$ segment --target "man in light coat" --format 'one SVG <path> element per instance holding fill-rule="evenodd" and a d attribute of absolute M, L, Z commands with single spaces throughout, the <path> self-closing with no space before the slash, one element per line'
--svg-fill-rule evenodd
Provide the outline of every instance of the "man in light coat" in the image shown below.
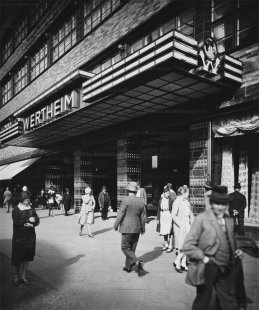
<path fill-rule="evenodd" d="M 135 252 L 138 242 L 140 233 L 144 235 L 145 229 L 145 224 L 146 218 L 145 213 L 144 202 L 140 199 L 136 197 L 137 189 L 137 182 L 130 182 L 127 188 L 128 196 L 122 200 L 117 216 L 114 226 L 115 231 L 119 230 L 122 235 L 121 248 L 126 257 L 125 266 L 123 270 L 127 272 L 131 272 L 136 265 L 137 271 L 139 276 L 144 275 L 143 262 L 137 259 Z"/>
<path fill-rule="evenodd" d="M 223 186 L 217 186 L 212 189 L 210 199 L 211 209 L 199 214 L 196 218 L 184 242 L 183 251 L 190 257 L 190 262 L 186 280 L 187 283 L 197 287 L 197 294 L 192 306 L 192 310 L 207 310 L 208 308 L 213 288 L 215 287 L 220 305 L 221 309 L 226 310 L 240 310 L 235 298 L 233 273 L 234 269 L 234 260 L 236 256 L 242 255 L 242 250 L 235 250 L 234 235 L 234 229 L 232 220 L 227 213 L 228 198 L 227 187 Z"/>
<path fill-rule="evenodd" d="M 9 210 L 10 208 L 12 198 L 12 194 L 10 190 L 9 191 L 9 187 L 6 187 L 6 190 L 3 195 L 4 200 L 3 202 L 3 206 L 5 206 L 6 204 L 7 208 L 7 213 L 8 213 L 11 211 Z"/>

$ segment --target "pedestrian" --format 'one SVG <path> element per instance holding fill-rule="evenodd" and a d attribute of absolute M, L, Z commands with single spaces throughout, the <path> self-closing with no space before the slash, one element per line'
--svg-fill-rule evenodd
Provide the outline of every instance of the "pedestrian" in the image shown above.
<path fill-rule="evenodd" d="M 236 234 L 244 236 L 245 235 L 244 230 L 244 211 L 246 207 L 246 197 L 240 192 L 241 188 L 241 187 L 240 183 L 236 183 L 234 186 L 234 192 L 229 194 L 229 213 L 232 218 L 233 218 L 234 224 L 234 230 Z"/>
<path fill-rule="evenodd" d="M 136 257 L 135 252 L 138 242 L 140 233 L 144 235 L 145 229 L 145 225 L 146 217 L 144 205 L 144 202 L 140 199 L 136 197 L 137 189 L 137 182 L 130 182 L 126 188 L 128 192 L 128 196 L 123 199 L 120 206 L 114 226 L 115 231 L 119 230 L 122 235 L 121 244 L 121 248 L 126 257 L 125 266 L 123 270 L 127 272 L 131 272 L 136 265 L 138 275 L 140 276 L 144 275 L 143 262 Z"/>
<path fill-rule="evenodd" d="M 53 212 L 54 212 L 53 210 L 55 202 L 55 199 L 56 193 L 53 187 L 54 186 L 50 186 L 50 188 L 47 194 L 48 200 L 49 216 L 54 216 Z"/>
<path fill-rule="evenodd" d="M 194 218 L 189 200 L 188 201 L 189 193 L 189 189 L 186 185 L 179 188 L 178 193 L 179 194 L 173 204 L 172 211 L 172 216 L 174 233 L 175 241 L 175 247 L 177 250 L 178 255 L 176 257 L 174 264 L 176 271 L 180 273 L 188 270 L 186 263 L 186 254 L 182 250 L 185 238 L 189 231 Z"/>
<path fill-rule="evenodd" d="M 204 194 L 205 208 L 206 211 L 210 209 L 211 208 L 209 200 L 211 198 L 209 198 L 212 192 L 211 189 L 212 191 L 212 186 L 211 181 L 206 181 L 205 185 L 204 186 L 205 192 Z"/>
<path fill-rule="evenodd" d="M 39 225 L 39 218 L 37 214 L 35 209 L 31 208 L 30 199 L 29 194 L 25 192 L 21 194 L 19 205 L 14 208 L 12 212 L 13 224 L 12 252 L 12 264 L 15 268 L 14 285 L 22 283 L 28 285 L 33 283 L 27 279 L 27 271 L 29 266 L 29 262 L 34 260 L 36 244 L 35 226 Z"/>
<path fill-rule="evenodd" d="M 14 187 L 14 189 L 12 197 L 12 205 L 14 209 L 18 204 L 19 204 L 21 196 L 21 192 L 19 187 L 18 185 Z"/>
<path fill-rule="evenodd" d="M 167 183 L 166 187 L 168 187 L 170 192 L 169 196 L 170 204 L 170 212 L 172 212 L 172 206 L 177 197 L 176 193 L 175 192 L 172 188 L 172 183 Z M 167 251 L 166 249 L 166 253 L 168 253 L 172 252 L 173 248 L 173 243 L 174 237 L 173 239 L 174 234 L 173 229 L 173 224 L 172 227 L 169 237 L 169 245 Z"/>
<path fill-rule="evenodd" d="M 4 200 L 3 202 L 3 206 L 5 206 L 6 204 L 7 209 L 7 213 L 8 213 L 11 211 L 9 210 L 10 208 L 12 198 L 12 194 L 10 190 L 9 191 L 9 187 L 6 187 L 6 189 L 3 195 Z"/>
<path fill-rule="evenodd" d="M 172 228 L 172 219 L 170 207 L 172 204 L 171 205 L 170 195 L 170 191 L 169 187 L 164 187 L 163 195 L 161 197 L 159 204 L 157 215 L 157 232 L 164 237 L 164 245 L 162 249 L 164 252 L 166 249 L 168 253 L 172 251 L 172 248 L 169 246 L 171 245 L 170 241 Z"/>
<path fill-rule="evenodd" d="M 29 191 L 27 186 L 26 185 L 22 187 L 22 189 L 21 193 L 22 193 L 26 192 L 29 196 L 31 200 L 31 192 Z"/>
<path fill-rule="evenodd" d="M 137 190 L 138 188 L 137 192 L 136 197 L 140 199 L 144 202 L 144 204 L 146 215 L 146 223 L 149 223 L 147 216 L 147 208 L 146 210 L 147 202 L 147 197 L 145 188 L 141 187 L 141 185 L 139 181 L 137 183 Z"/>
<path fill-rule="evenodd" d="M 39 209 L 41 207 L 42 209 L 46 209 L 47 199 L 45 189 L 42 188 L 38 197 L 38 205 Z"/>
<path fill-rule="evenodd" d="M 63 202 L 64 206 L 65 216 L 68 216 L 68 211 L 70 210 L 72 201 L 72 195 L 70 193 L 69 188 L 66 188 L 63 196 Z"/>
<path fill-rule="evenodd" d="M 210 201 L 211 208 L 197 216 L 185 240 L 183 248 L 184 253 L 187 254 L 190 259 L 189 269 L 187 273 L 186 282 L 197 287 L 197 294 L 192 306 L 192 310 L 207 310 L 209 305 L 213 288 L 215 288 L 219 302 L 219 306 L 224 310 L 239 310 L 236 300 L 234 290 L 234 264 L 235 256 L 241 256 L 243 252 L 235 249 L 233 222 L 229 216 L 227 210 L 229 199 L 226 186 L 215 186 L 212 190 Z"/>
<path fill-rule="evenodd" d="M 92 195 L 92 191 L 90 187 L 86 187 L 85 190 L 85 195 L 82 196 L 82 205 L 79 216 L 78 221 L 80 225 L 79 235 L 82 236 L 82 230 L 85 224 L 86 225 L 87 225 L 88 232 L 88 236 L 92 238 L 94 238 L 94 236 L 91 231 L 92 224 L 94 224 L 94 211 L 96 203 L 95 202 L 94 196 Z"/>
<path fill-rule="evenodd" d="M 110 208 L 111 204 L 110 196 L 108 192 L 107 191 L 107 187 L 105 186 L 103 186 L 101 192 L 99 193 L 98 200 L 99 205 L 101 212 L 101 216 L 103 221 L 107 220 L 108 210 Z"/>

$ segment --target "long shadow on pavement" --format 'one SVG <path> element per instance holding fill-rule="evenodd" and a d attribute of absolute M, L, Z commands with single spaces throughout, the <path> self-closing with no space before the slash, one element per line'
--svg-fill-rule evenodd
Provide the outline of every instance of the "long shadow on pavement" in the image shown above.
<path fill-rule="evenodd" d="M 148 262 L 152 261 L 156 259 L 160 256 L 162 255 L 162 248 L 160 247 L 155 247 L 154 250 L 146 253 L 140 257 L 138 258 L 141 260 L 145 262 L 145 263 Z"/>
<path fill-rule="evenodd" d="M 113 229 L 113 227 L 109 227 L 109 228 L 102 229 L 98 231 L 94 231 L 93 233 L 94 235 L 98 235 L 109 231 Z"/>
<path fill-rule="evenodd" d="M 11 258 L 0 252 L 0 309 L 13 309 L 11 310 L 26 309 L 34 310 L 57 309 L 67 310 L 74 309 L 83 310 L 82 306 L 69 296 L 61 295 L 59 291 L 56 287 L 60 284 L 60 285 L 66 281 L 66 267 L 77 262 L 86 255 L 80 254 L 71 258 L 64 260 L 64 255 L 63 250 L 49 244 L 47 245 L 41 242 L 37 242 L 36 247 L 39 248 L 48 248 L 48 253 L 55 253 L 55 257 L 59 260 L 53 260 L 53 263 L 47 265 L 53 270 L 61 270 L 55 273 L 55 280 L 56 284 L 55 287 L 49 282 L 43 279 L 37 275 L 29 271 L 28 274 L 28 278 L 33 281 L 32 285 L 28 285 L 21 284 L 15 287 L 13 283 L 14 272 L 14 268 L 11 264 Z M 5 239 L 0 241 L 0 249 L 9 248 L 12 239 Z M 35 260 L 30 264 L 37 264 L 38 257 L 36 255 Z M 60 264 L 61 260 L 64 264 Z"/>

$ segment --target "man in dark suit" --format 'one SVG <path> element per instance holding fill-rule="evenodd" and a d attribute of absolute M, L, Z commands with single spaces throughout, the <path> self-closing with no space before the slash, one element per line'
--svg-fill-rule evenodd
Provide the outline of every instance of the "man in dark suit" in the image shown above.
<path fill-rule="evenodd" d="M 246 198 L 244 195 L 240 193 L 241 187 L 240 183 L 236 183 L 234 186 L 234 192 L 230 194 L 229 195 L 229 212 L 230 216 L 234 219 L 234 223 L 235 233 L 239 235 L 244 235 L 244 211 L 246 207 Z"/>
<path fill-rule="evenodd" d="M 101 212 L 102 220 L 107 220 L 108 218 L 107 219 L 108 214 L 108 210 L 111 204 L 111 202 L 109 194 L 107 191 L 107 189 L 105 185 L 104 187 L 103 185 L 102 190 L 99 194 L 98 199 L 99 205 Z"/>
<path fill-rule="evenodd" d="M 120 226 L 119 230 L 122 236 L 121 248 L 126 257 L 125 266 L 123 270 L 127 272 L 131 272 L 135 266 L 137 267 L 136 272 L 137 270 L 139 276 L 144 275 L 143 262 L 137 259 L 135 252 L 138 242 L 140 233 L 144 235 L 145 229 L 145 223 L 146 219 L 145 212 L 144 202 L 140 199 L 136 197 L 137 189 L 137 182 L 130 182 L 127 188 L 128 196 L 122 200 L 117 216 L 114 226 L 115 231 L 117 231 L 119 226 Z"/>

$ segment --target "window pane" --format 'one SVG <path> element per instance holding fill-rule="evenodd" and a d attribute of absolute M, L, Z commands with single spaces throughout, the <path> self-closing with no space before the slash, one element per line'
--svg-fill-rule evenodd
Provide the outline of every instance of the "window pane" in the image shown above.
<path fill-rule="evenodd" d="M 111 10 L 111 4 L 110 0 L 108 0 L 104 2 L 102 6 L 102 19 L 103 19 L 109 15 Z"/>
<path fill-rule="evenodd" d="M 110 67 L 111 65 L 111 60 L 110 59 L 108 60 L 107 61 L 103 63 L 102 68 L 102 70 L 104 70 Z"/>
<path fill-rule="evenodd" d="M 174 29 L 176 29 L 176 22 L 175 18 L 171 20 L 166 23 L 162 26 L 163 32 L 163 34 L 165 34 L 170 31 Z"/>
<path fill-rule="evenodd" d="M 255 42 L 259 41 L 258 40 L 259 33 L 258 28 L 258 26 L 253 26 L 255 27 L 252 27 L 240 32 L 239 35 L 239 44 L 245 44 Z"/>
<path fill-rule="evenodd" d="M 131 45 L 131 52 L 133 52 L 137 51 L 143 47 L 143 40 L 142 39 L 136 42 Z"/>
<path fill-rule="evenodd" d="M 90 16 L 85 20 L 84 25 L 84 35 L 88 33 L 91 29 L 91 16 Z"/>
<path fill-rule="evenodd" d="M 120 0 L 112 0 L 112 10 L 115 10 L 120 4 Z"/>
<path fill-rule="evenodd" d="M 185 34 L 188 35 L 193 35 L 194 31 L 194 21 L 193 16 L 194 18 L 194 14 L 193 10 L 188 10 L 190 11 L 185 12 L 179 16 L 180 25 L 179 30 Z"/>
<path fill-rule="evenodd" d="M 258 11 L 247 11 L 249 12 L 244 12 L 239 18 L 239 30 L 241 30 L 250 26 L 257 23 L 258 21 Z"/>
<path fill-rule="evenodd" d="M 92 17 L 93 27 L 94 27 L 100 23 L 100 9 L 98 9 L 94 11 Z"/>
<path fill-rule="evenodd" d="M 233 1 L 215 1 L 214 11 L 213 9 L 214 16 L 213 21 L 214 21 L 230 13 L 236 7 L 237 1 L 236 3 Z"/>

